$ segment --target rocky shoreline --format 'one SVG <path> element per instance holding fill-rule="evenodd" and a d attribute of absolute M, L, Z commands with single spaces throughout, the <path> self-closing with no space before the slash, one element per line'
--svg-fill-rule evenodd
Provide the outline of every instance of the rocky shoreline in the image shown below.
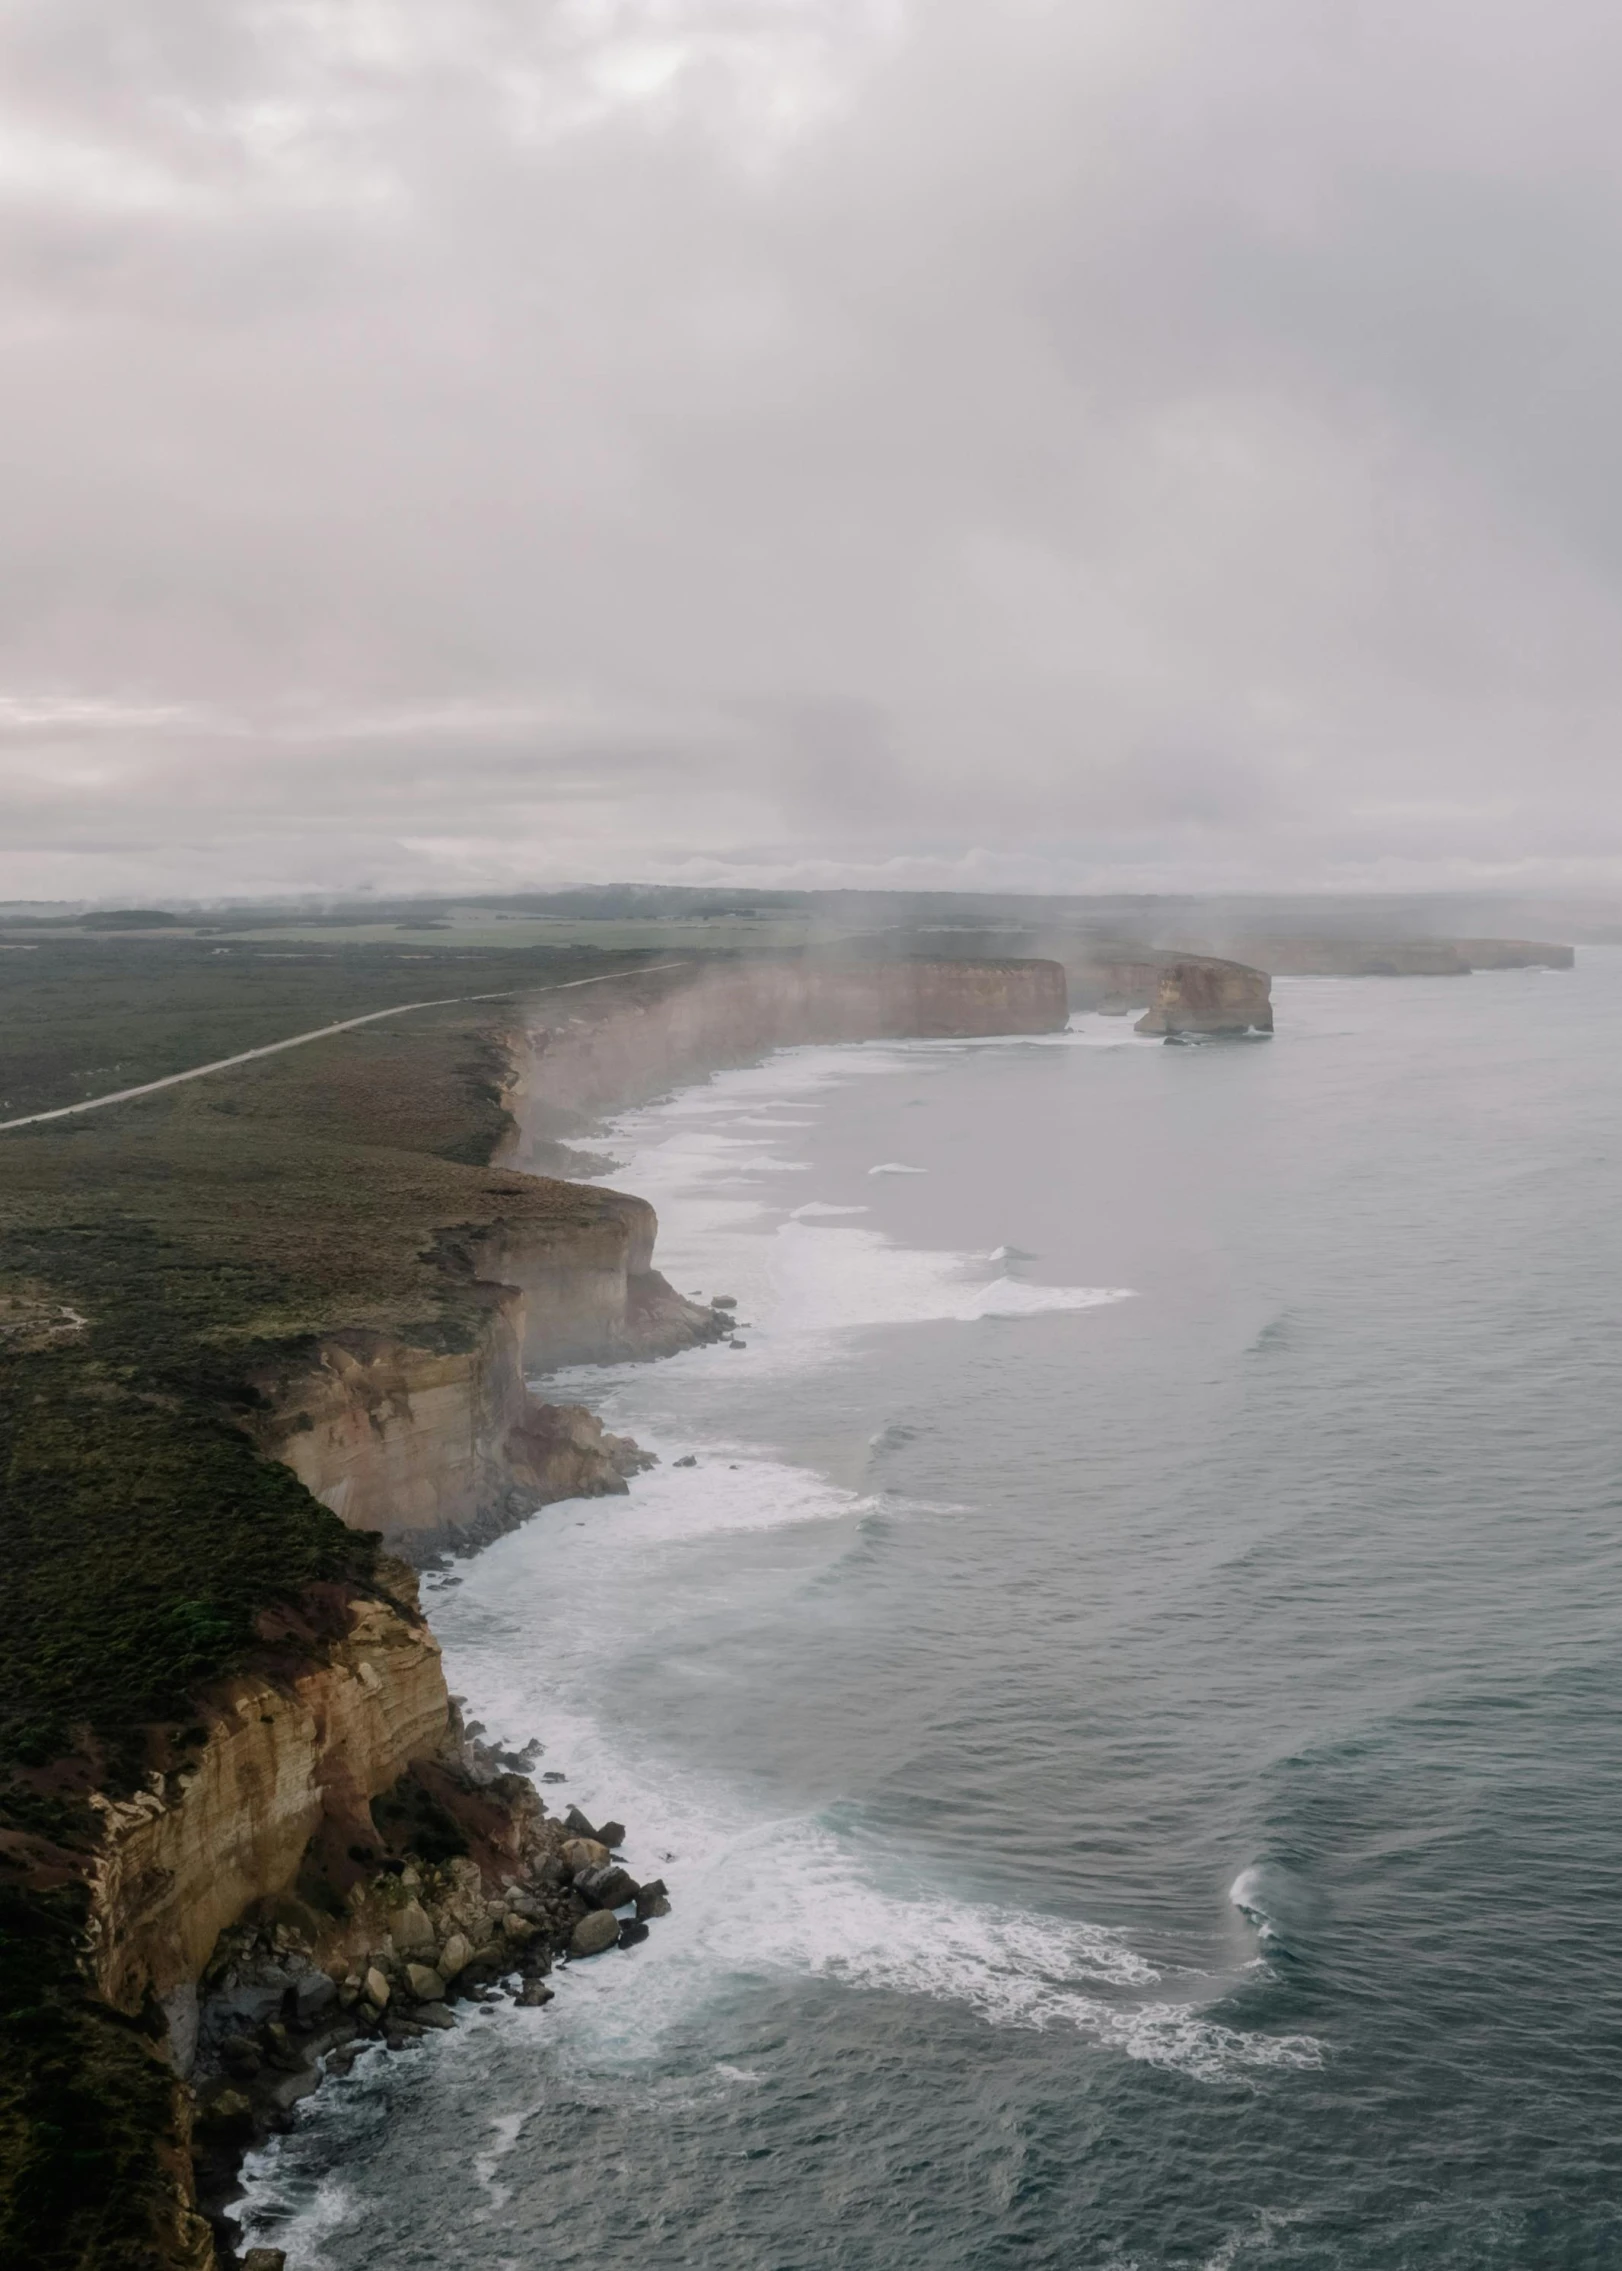
<path fill-rule="evenodd" d="M 739 1340 L 733 1303 L 684 1300 L 653 1266 L 657 1216 L 644 1199 L 534 1173 L 558 1142 L 628 1103 L 787 1042 L 1062 1029 L 1067 1003 L 1057 964 L 787 964 L 664 981 L 630 975 L 585 1018 L 431 1028 L 176 1090 L 143 1117 L 12 1144 L 11 1271 L 0 1300 L 71 1319 L 72 1335 L 27 1332 L 0 1374 L 0 1453 L 30 1485 L 11 1507 L 9 1746 L 0 1781 L 0 2255 L 40 2271 L 203 2271 L 238 2262 L 232 2218 L 244 2153 L 288 2124 L 320 2081 L 365 2054 L 403 2052 L 498 1996 L 544 2004 L 552 1965 L 636 1946 L 668 1897 L 625 1872 L 618 1825 L 549 1816 L 525 1764 L 461 1725 L 419 1597 L 417 1574 L 488 1542 L 549 1501 L 622 1494 L 647 1459 L 584 1406 L 540 1403 L 529 1382 L 576 1364 L 635 1361 Z"/>
<path fill-rule="evenodd" d="M 462 1735 L 457 1756 L 374 1807 L 384 1838 L 394 1825 L 398 1850 L 371 1855 L 377 1865 L 355 1878 L 338 1916 L 295 1895 L 261 1903 L 261 1911 L 223 1932 L 200 1985 L 191 2053 L 191 2147 L 198 2207 L 211 2227 L 220 2271 L 290 2271 L 283 2251 L 259 2245 L 239 2253 L 240 2229 L 232 2210 L 242 2197 L 245 2156 L 294 2124 L 297 2106 L 371 2050 L 400 2054 L 457 2025 L 454 2006 L 488 2012 L 504 2002 L 537 2009 L 553 2000 L 553 1966 L 636 1947 L 671 1906 L 663 1880 L 636 1881 L 623 1863 L 624 1825 L 592 1822 L 572 1805 L 562 1819 L 549 1814 L 528 1772 L 540 1745 L 515 1755 L 482 1742 L 476 1725 Z"/>

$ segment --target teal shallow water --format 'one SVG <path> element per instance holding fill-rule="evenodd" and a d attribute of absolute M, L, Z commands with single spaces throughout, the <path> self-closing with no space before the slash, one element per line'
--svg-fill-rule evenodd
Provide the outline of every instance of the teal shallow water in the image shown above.
<path fill-rule="evenodd" d="M 684 1289 L 738 1294 L 749 1346 L 569 1381 L 666 1457 L 625 1503 L 551 1508 L 430 1597 L 453 1685 L 503 1738 L 540 1734 L 569 1797 L 631 1823 L 631 1865 L 669 1878 L 677 1908 L 643 1949 L 569 1970 L 548 2012 L 504 2011 L 324 2092 L 256 2176 L 251 2223 L 302 2271 L 648 2263 L 726 2271 L 1588 2266 L 1622 2260 L 1622 1991 L 1612 1956 L 1622 1885 L 1622 1431 L 1615 1130 L 1622 1121 L 1622 955 L 1592 952 L 1569 974 L 1282 983 L 1273 1043 L 1163 1049 L 1098 1019 L 1047 1041 L 792 1052 L 623 1121 L 615 1180 L 660 1205 L 663 1264 Z"/>

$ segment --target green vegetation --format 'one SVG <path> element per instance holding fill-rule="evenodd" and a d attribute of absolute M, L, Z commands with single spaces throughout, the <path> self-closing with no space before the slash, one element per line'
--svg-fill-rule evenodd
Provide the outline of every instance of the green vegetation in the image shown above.
<path fill-rule="evenodd" d="M 521 993 L 639 965 L 645 954 L 611 955 L 592 948 L 495 950 L 389 945 L 239 941 L 224 945 L 159 933 L 111 938 L 41 936 L 32 944 L 17 930 L 0 952 L 0 1118 L 13 1118 L 152 1080 L 305 1031 L 399 1003 L 508 989 Z"/>
<path fill-rule="evenodd" d="M 48 2271 L 139 2270 L 166 2260 L 155 2233 L 181 2152 L 172 2077 L 155 2056 L 156 2030 L 88 2000 L 77 1962 L 92 1789 L 122 1790 L 175 1763 L 200 1736 L 197 1692 L 248 1662 L 276 1671 L 265 1615 L 297 1600 L 306 1625 L 320 1606 L 310 1587 L 374 1583 L 377 1540 L 347 1529 L 283 1467 L 258 1454 L 249 1428 L 266 1386 L 323 1332 L 362 1325 L 435 1347 L 465 1345 L 484 1307 L 467 1259 L 469 1237 L 497 1219 L 561 1223 L 596 1203 L 571 1189 L 489 1166 L 503 1132 L 503 1002 L 414 1013 L 84 1117 L 0 1135 L 0 1917 L 0 2261 Z M 522 991 L 603 970 L 605 958 L 328 949 L 286 958 L 141 935 L 116 942 L 58 938 L 0 956 L 1 1091 L 13 1112 L 129 1084 L 348 1015 L 441 992 Z"/>
<path fill-rule="evenodd" d="M 0 1882 L 0 2263 L 44 2271 L 161 2271 L 166 2262 L 156 2235 L 173 2200 L 165 2180 L 164 2147 L 179 2157 L 179 2125 L 174 2076 L 158 2058 L 154 2026 L 123 2018 L 84 1997 L 75 1959 L 85 1902 L 77 1887 L 40 1892 Z"/>

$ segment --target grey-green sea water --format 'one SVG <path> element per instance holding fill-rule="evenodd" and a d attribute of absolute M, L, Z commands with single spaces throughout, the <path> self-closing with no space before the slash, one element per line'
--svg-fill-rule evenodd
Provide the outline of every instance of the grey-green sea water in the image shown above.
<path fill-rule="evenodd" d="M 572 2271 L 609 2262 L 710 2271 L 1395 2271 L 1622 2263 L 1622 1251 L 1622 954 L 1590 952 L 1574 973 L 1281 983 L 1273 1042 L 1166 1048 L 1095 1017 L 1047 1040 L 791 1051 L 618 1122 L 615 1181 L 659 1205 L 663 1266 L 685 1290 L 738 1295 L 746 1346 L 563 1381 L 663 1455 L 627 1500 L 552 1507 L 428 1596 L 453 1686 L 504 1740 L 541 1736 L 557 1799 L 626 1820 L 632 1869 L 669 1880 L 675 1908 L 640 1949 L 563 1969 L 549 2010 L 504 2009 L 327 2088 L 257 2166 L 248 2227 L 303 2271 Z"/>

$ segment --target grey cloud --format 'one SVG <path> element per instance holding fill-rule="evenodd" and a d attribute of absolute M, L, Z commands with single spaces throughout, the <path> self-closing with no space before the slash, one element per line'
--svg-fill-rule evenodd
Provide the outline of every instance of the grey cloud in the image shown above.
<path fill-rule="evenodd" d="M 90 0 L 19 0 L 0 25 L 7 156 L 0 173 L 0 893 L 102 892 L 639 875 L 1173 886 L 1622 873 L 1622 462 L 1611 435 L 1622 348 L 1614 297 L 1622 182 L 1608 100 L 1622 65 L 1622 24 L 1590 0 L 1551 16 L 1522 0 L 1343 7 L 1318 0 L 873 3 L 440 0 L 125 0 L 114 31 Z"/>

